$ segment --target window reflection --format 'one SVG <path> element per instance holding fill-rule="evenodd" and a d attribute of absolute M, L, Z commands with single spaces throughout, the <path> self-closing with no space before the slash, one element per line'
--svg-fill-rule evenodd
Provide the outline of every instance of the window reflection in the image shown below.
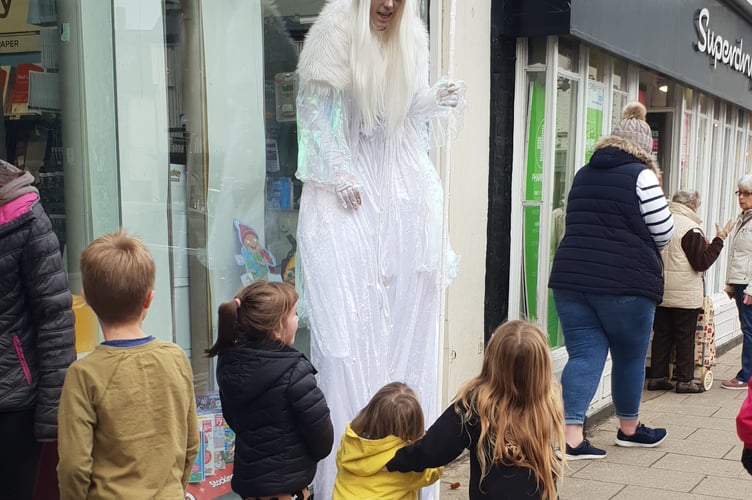
<path fill-rule="evenodd" d="M 564 235 L 566 207 L 566 198 L 570 189 L 575 170 L 576 129 L 578 81 L 562 76 L 558 76 L 557 83 L 556 136 L 551 206 L 552 207 L 551 226 L 550 263 L 552 263 L 557 248 Z M 549 291 L 548 298 L 548 327 L 549 339 L 552 346 L 561 345 L 561 330 L 552 296 Z M 592 126 L 593 135 L 600 136 L 600 122 Z M 600 103 L 602 115 L 602 98 Z"/>

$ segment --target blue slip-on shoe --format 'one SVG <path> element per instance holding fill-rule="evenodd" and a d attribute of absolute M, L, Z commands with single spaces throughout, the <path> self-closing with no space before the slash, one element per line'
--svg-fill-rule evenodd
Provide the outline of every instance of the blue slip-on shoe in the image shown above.
<path fill-rule="evenodd" d="M 568 443 L 566 446 L 566 456 L 567 460 L 599 459 L 601 459 L 605 457 L 607 453 L 605 450 L 597 448 L 591 445 L 587 439 L 584 439 L 582 443 L 575 448 L 571 447 Z"/>
<path fill-rule="evenodd" d="M 634 434 L 632 435 L 626 435 L 619 429 L 617 433 L 615 444 L 624 447 L 654 447 L 660 445 L 666 438 L 668 433 L 666 429 L 660 428 L 653 429 L 645 426 L 644 424 L 639 424 Z"/>

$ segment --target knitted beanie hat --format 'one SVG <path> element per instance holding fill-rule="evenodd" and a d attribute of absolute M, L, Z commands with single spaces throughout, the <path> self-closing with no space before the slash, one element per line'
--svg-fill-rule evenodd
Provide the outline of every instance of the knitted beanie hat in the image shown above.
<path fill-rule="evenodd" d="M 618 136 L 634 144 L 648 154 L 652 156 L 653 142 L 651 129 L 645 120 L 646 116 L 646 109 L 643 104 L 635 101 L 627 104 L 624 108 L 622 115 L 622 120 L 616 125 L 612 131 L 612 135 Z"/>

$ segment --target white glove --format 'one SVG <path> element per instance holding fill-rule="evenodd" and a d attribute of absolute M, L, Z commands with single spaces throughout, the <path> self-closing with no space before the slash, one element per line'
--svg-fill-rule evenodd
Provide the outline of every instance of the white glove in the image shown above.
<path fill-rule="evenodd" d="M 346 181 L 343 181 L 335 186 L 335 190 L 340 202 L 345 209 L 357 210 L 361 204 L 361 196 L 358 187 Z"/>
<path fill-rule="evenodd" d="M 438 104 L 442 106 L 455 107 L 458 105 L 460 98 L 460 87 L 454 82 L 447 82 L 446 85 L 439 87 L 436 92 L 436 99 Z"/>

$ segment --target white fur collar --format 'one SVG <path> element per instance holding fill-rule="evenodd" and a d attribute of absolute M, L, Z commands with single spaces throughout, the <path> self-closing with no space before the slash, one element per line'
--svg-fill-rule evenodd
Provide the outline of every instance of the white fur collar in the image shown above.
<path fill-rule="evenodd" d="M 307 35 L 304 47 L 300 55 L 297 72 L 301 82 L 316 82 L 323 83 L 337 90 L 342 90 L 350 86 L 351 74 L 349 64 L 351 35 L 349 27 L 353 20 L 354 14 L 352 7 L 352 0 L 330 0 L 324 7 Z"/>

